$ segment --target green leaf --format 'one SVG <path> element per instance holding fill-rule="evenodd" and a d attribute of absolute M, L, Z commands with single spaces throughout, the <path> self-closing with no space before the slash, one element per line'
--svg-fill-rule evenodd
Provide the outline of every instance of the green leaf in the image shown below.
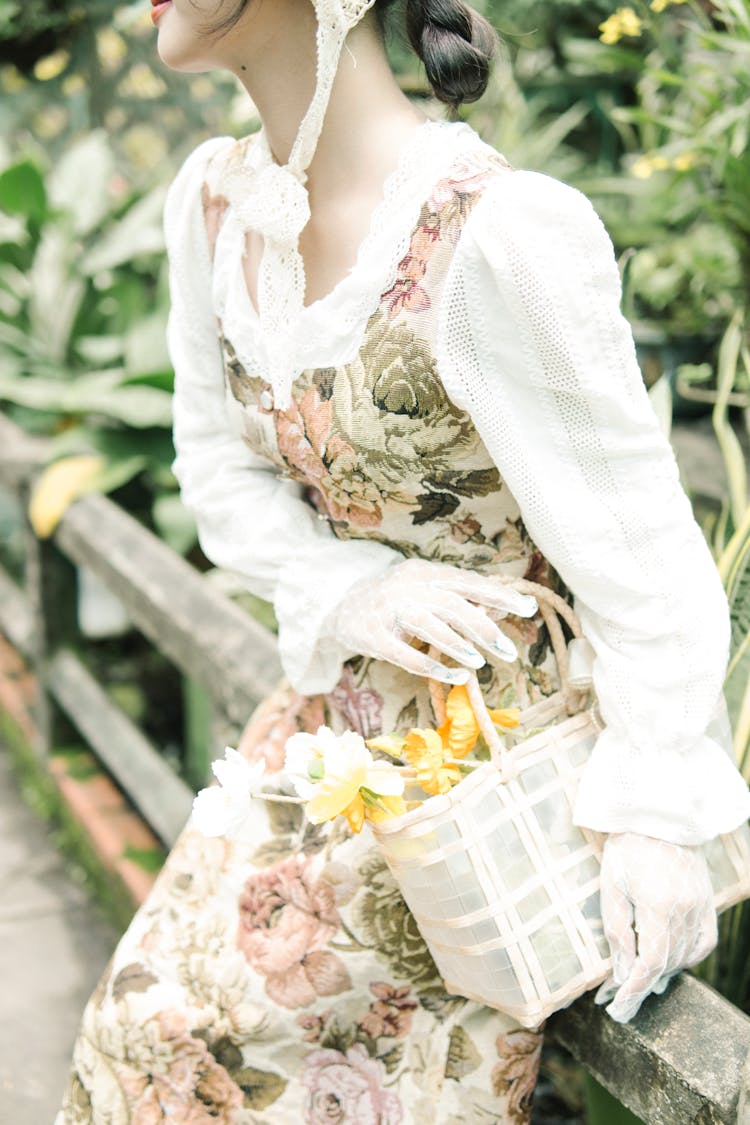
<path fill-rule="evenodd" d="M 120 266 L 146 254 L 161 254 L 164 250 L 164 239 L 162 225 L 163 208 L 166 188 L 160 186 L 136 202 L 119 222 L 109 229 L 89 252 L 82 259 L 80 267 L 84 274 L 91 275 Z"/>
<path fill-rule="evenodd" d="M 125 966 L 117 975 L 112 984 L 112 991 L 113 997 L 117 1002 L 130 992 L 142 993 L 146 991 L 153 985 L 158 983 L 158 978 L 141 964 L 136 962 Z"/>
<path fill-rule="evenodd" d="M 124 343 L 125 367 L 129 375 L 136 376 L 170 371 L 170 362 L 166 342 L 167 310 L 163 309 L 144 319 L 137 322 L 126 334 Z"/>
<path fill-rule="evenodd" d="M 172 414 L 170 394 L 150 387 L 122 385 L 122 372 L 118 368 L 77 377 L 71 382 L 38 378 L 30 379 L 14 377 L 0 371 L 0 398 L 35 409 L 58 412 L 64 414 L 100 414 L 136 428 L 157 426 L 170 427 Z"/>
<path fill-rule="evenodd" d="M 478 1068 L 482 1061 L 482 1057 L 476 1045 L 466 1031 L 461 1027 L 457 1025 L 451 1031 L 448 1048 L 448 1056 L 445 1069 L 445 1077 L 460 1080 Z"/>
<path fill-rule="evenodd" d="M 47 198 L 43 178 L 38 168 L 30 161 L 22 161 L 6 169 L 0 176 L 0 209 L 12 214 L 21 214 L 34 221 L 41 223 L 47 215 Z"/>
<path fill-rule="evenodd" d="M 115 170 L 114 156 L 105 130 L 96 130 L 86 135 L 67 149 L 53 167 L 48 179 L 50 200 L 55 207 L 68 215 L 77 234 L 84 235 L 94 230 L 106 216 L 110 206 L 109 183 Z"/>

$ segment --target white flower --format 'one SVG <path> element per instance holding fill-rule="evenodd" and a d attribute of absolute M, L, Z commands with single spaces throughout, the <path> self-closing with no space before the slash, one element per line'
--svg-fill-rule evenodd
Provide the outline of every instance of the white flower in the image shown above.
<path fill-rule="evenodd" d="M 265 771 L 265 762 L 261 760 L 252 766 L 236 749 L 225 747 L 225 759 L 212 762 L 212 771 L 219 782 L 218 786 L 202 789 L 196 796 L 193 803 L 193 825 L 206 836 L 226 836 L 231 839 L 238 834 L 250 814 L 253 798 L 258 791 Z"/>
<path fill-rule="evenodd" d="M 363 788 L 381 796 L 398 796 L 403 793 L 404 781 L 392 763 L 375 761 L 361 736 L 349 730 L 337 737 L 328 727 L 321 726 L 315 735 L 299 733 L 292 736 L 286 743 L 285 771 L 302 799 L 308 802 L 307 811 L 308 819 L 313 823 L 319 823 L 332 818 L 349 806 Z"/>

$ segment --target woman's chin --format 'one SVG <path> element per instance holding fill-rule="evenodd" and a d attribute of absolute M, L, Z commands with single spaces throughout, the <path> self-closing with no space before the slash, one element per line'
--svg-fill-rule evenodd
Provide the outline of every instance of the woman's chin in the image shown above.
<path fill-rule="evenodd" d="M 187 73 L 201 73 L 219 68 L 217 63 L 213 63 L 201 57 L 195 43 L 187 43 L 169 35 L 165 29 L 159 33 L 157 44 L 157 53 L 162 63 L 171 70 Z"/>

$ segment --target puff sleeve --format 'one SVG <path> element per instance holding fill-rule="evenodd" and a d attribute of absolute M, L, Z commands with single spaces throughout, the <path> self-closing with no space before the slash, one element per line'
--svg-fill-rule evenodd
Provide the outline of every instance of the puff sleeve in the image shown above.
<path fill-rule="evenodd" d="M 304 695 L 332 690 L 340 675 L 342 661 L 350 655 L 327 633 L 327 623 L 351 584 L 383 571 L 402 556 L 385 546 L 374 542 L 338 540 L 305 499 L 300 484 L 279 478 L 277 468 L 250 450 L 232 420 L 231 393 L 227 390 L 211 292 L 211 265 L 201 203 L 201 190 L 207 164 L 232 138 L 215 138 L 200 145 L 187 159 L 169 189 L 165 206 L 164 224 L 169 266 L 171 308 L 168 323 L 168 347 L 175 374 L 173 426 L 176 455 L 172 468 L 180 484 L 183 501 L 195 516 L 202 550 L 214 564 L 238 573 L 251 592 L 274 603 L 279 626 L 279 650 L 283 668 L 292 685 Z"/>
<path fill-rule="evenodd" d="M 738 825 L 750 815 L 749 792 L 731 757 L 731 739 L 719 733 L 729 638 L 728 607 L 716 567 L 680 482 L 675 457 L 655 418 L 637 363 L 631 331 L 620 310 L 620 281 L 611 241 L 589 201 L 577 191 L 543 174 L 508 170 L 487 188 L 464 227 L 444 289 L 438 349 L 439 369 L 449 395 L 469 413 L 517 503 L 529 533 L 573 593 L 583 629 L 594 650 L 594 686 L 605 723 L 581 782 L 574 812 L 576 823 L 607 832 L 633 831 L 682 844 L 698 844 Z"/>

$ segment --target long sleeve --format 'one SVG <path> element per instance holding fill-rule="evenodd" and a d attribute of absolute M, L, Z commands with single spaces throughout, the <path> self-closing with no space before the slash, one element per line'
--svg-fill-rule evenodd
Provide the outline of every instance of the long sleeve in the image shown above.
<path fill-rule="evenodd" d="M 584 631 L 594 650 L 594 686 L 606 728 L 598 739 L 580 786 L 574 813 L 577 823 L 602 831 L 634 831 L 683 844 L 697 844 L 735 827 L 750 815 L 750 796 L 718 729 L 729 637 L 728 607 L 716 567 L 679 481 L 675 458 L 654 417 L 638 366 L 630 328 L 620 312 L 620 280 L 611 243 L 588 199 L 575 190 L 537 172 L 507 172 L 485 193 L 465 226 L 444 291 L 438 352 L 440 372 L 449 394 L 471 417 L 517 503 L 530 535 L 572 591 Z"/>
<path fill-rule="evenodd" d="M 279 626 L 280 661 L 288 678 L 297 691 L 308 694 L 332 690 L 340 675 L 342 661 L 352 654 L 341 647 L 329 633 L 328 625 L 334 610 L 353 583 L 381 572 L 402 557 L 386 546 L 371 542 L 338 540 L 303 497 L 300 485 L 280 478 L 276 468 L 250 450 L 233 421 L 211 295 L 211 265 L 201 203 L 201 187 L 207 162 L 230 139 L 218 138 L 203 143 L 188 158 L 168 191 L 164 222 L 169 265 L 171 305 L 168 327 L 168 347 L 175 374 L 174 411 L 175 472 L 184 502 L 195 516 L 202 550 L 214 564 L 238 573 L 253 593 L 274 603 Z"/>

